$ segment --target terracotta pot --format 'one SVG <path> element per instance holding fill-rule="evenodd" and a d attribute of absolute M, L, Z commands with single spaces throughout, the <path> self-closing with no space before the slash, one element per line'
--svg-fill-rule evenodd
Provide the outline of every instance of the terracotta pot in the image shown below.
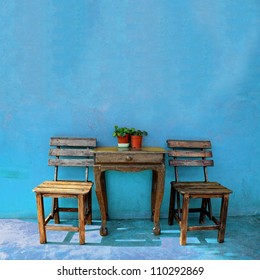
<path fill-rule="evenodd" d="M 142 138 L 143 138 L 142 136 L 132 135 L 131 136 L 131 147 L 134 149 L 141 149 L 142 145 Z"/>
<path fill-rule="evenodd" d="M 119 136 L 117 137 L 118 141 L 118 147 L 129 147 L 129 134 L 124 135 L 126 136 Z"/>

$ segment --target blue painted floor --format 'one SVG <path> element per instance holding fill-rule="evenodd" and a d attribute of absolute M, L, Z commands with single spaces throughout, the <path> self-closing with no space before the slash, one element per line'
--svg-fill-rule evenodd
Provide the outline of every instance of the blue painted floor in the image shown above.
<path fill-rule="evenodd" d="M 152 232 L 153 223 L 149 220 L 112 220 L 107 223 L 109 235 L 105 237 L 99 236 L 100 221 L 93 221 L 93 225 L 86 225 L 86 245 L 78 245 L 78 233 L 69 232 L 47 231 L 48 243 L 43 245 L 39 244 L 38 226 L 36 220 L 6 219 L 0 219 L 0 260 L 64 260 L 133 260 L 259 260 L 260 254 L 260 216 L 251 216 L 249 217 L 228 217 L 225 242 L 220 245 L 217 241 L 217 231 L 210 231 L 188 232 L 187 246 L 179 246 L 179 228 L 177 225 L 169 226 L 166 219 L 161 220 L 162 233 L 158 236 L 154 236 Z"/>

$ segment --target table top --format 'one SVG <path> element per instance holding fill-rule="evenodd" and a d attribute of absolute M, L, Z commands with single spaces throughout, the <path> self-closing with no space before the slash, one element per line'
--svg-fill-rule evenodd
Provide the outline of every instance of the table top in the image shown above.
<path fill-rule="evenodd" d="M 92 150 L 95 153 L 130 153 L 128 152 L 134 153 L 138 153 L 136 154 L 143 153 L 164 153 L 168 152 L 164 149 L 160 147 L 143 147 L 140 149 L 125 148 L 113 147 L 98 147 Z"/>

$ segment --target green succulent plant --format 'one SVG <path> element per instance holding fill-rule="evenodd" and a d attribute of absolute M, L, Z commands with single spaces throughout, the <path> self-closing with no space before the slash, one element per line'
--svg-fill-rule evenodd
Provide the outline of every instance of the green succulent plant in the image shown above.
<path fill-rule="evenodd" d="M 114 127 L 114 131 L 112 135 L 115 137 L 121 136 L 122 137 L 126 135 L 126 134 L 130 134 L 130 132 L 128 128 L 126 127 L 120 127 L 116 125 Z"/>
<path fill-rule="evenodd" d="M 129 128 L 129 132 L 131 135 L 142 136 L 147 136 L 148 134 L 148 132 L 144 130 L 134 129 L 136 128 L 131 128 L 130 130 Z"/>

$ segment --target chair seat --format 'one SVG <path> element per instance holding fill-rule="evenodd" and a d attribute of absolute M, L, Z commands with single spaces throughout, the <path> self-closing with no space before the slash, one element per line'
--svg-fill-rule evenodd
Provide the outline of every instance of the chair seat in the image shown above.
<path fill-rule="evenodd" d="M 202 194 L 206 196 L 208 195 L 210 196 L 228 194 L 232 193 L 232 191 L 231 190 L 216 182 L 171 182 L 171 184 L 176 190 L 178 192 L 184 195 L 184 194 L 193 195 L 197 195 Z"/>
<path fill-rule="evenodd" d="M 32 190 L 37 193 L 45 194 L 70 195 L 78 195 L 82 194 L 83 195 L 88 194 L 91 189 L 93 182 L 88 182 L 68 181 L 45 181 L 39 185 L 35 188 Z"/>

